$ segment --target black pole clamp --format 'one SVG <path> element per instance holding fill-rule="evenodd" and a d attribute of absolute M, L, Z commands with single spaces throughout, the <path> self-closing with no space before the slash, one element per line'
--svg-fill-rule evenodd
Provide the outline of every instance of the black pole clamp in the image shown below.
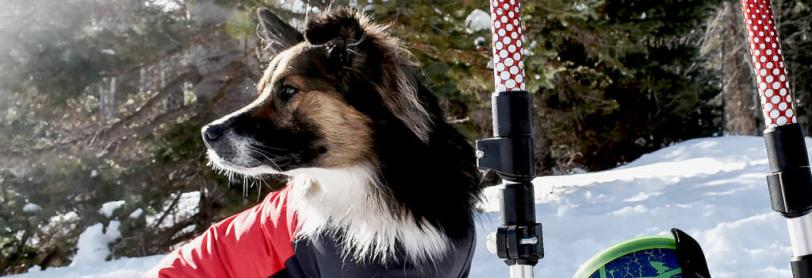
<path fill-rule="evenodd" d="M 531 123 L 531 104 L 529 92 L 521 91 L 495 93 L 492 98 L 492 106 L 494 138 L 483 139 L 476 142 L 478 166 L 483 169 L 494 170 L 505 182 L 505 187 L 502 191 L 503 198 L 501 204 L 503 225 L 498 228 L 496 241 L 497 255 L 509 265 L 519 264 L 524 265 L 535 265 L 544 256 L 541 223 L 536 223 L 535 216 L 534 190 L 531 181 L 535 175 L 533 153 L 534 153 Z"/>
<path fill-rule="evenodd" d="M 790 263 L 793 275 L 793 278 L 803 278 L 812 277 L 812 254 L 800 256 L 793 257 Z"/>
<path fill-rule="evenodd" d="M 529 93 L 522 91 L 515 92 L 503 92 L 492 95 L 492 116 L 494 137 L 476 141 L 478 164 L 479 168 L 494 170 L 504 179 L 518 182 L 531 180 L 534 176 L 533 143 L 531 124 L 531 103 Z"/>
<path fill-rule="evenodd" d="M 766 177 L 771 201 L 772 209 L 788 218 L 792 218 L 805 215 L 812 210 L 812 178 L 805 141 L 800 125 L 796 123 L 782 126 L 768 128 L 764 134 L 771 173 Z"/>
<path fill-rule="evenodd" d="M 539 260 L 544 257 L 543 242 L 542 224 L 535 222 L 534 190 L 532 183 L 517 183 L 507 182 L 502 192 L 503 196 L 501 204 L 502 217 L 504 224 L 497 229 L 496 237 L 497 257 L 504 259 L 506 264 L 511 265 L 517 264 L 528 265 L 536 265 Z"/>

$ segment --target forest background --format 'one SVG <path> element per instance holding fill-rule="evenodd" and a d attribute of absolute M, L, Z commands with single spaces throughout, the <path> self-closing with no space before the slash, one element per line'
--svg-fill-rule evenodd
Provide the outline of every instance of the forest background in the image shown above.
<path fill-rule="evenodd" d="M 330 4 L 355 6 L 382 22 L 391 23 L 390 32 L 402 39 L 420 62 L 421 77 L 440 99 L 448 120 L 472 139 L 490 136 L 490 95 L 493 90 L 487 1 L 378 1 L 222 0 L 1 0 L 0 11 L 0 274 L 20 273 L 34 266 L 47 267 L 68 265 L 76 259 L 76 244 L 81 233 L 91 228 L 121 233 L 109 242 L 110 257 L 130 257 L 164 253 L 206 229 L 212 223 L 255 203 L 259 196 L 281 185 L 271 177 L 265 180 L 227 180 L 207 167 L 199 131 L 202 125 L 244 105 L 255 96 L 255 85 L 268 58 L 256 37 L 255 8 L 268 6 L 298 27 L 308 13 L 324 12 Z M 651 151 L 691 138 L 730 135 L 759 135 L 763 127 L 738 1 L 618 0 L 524 0 L 527 89 L 532 93 L 536 144 L 536 166 L 543 175 L 577 173 L 614 168 Z M 809 39 L 812 15 L 807 1 L 773 0 L 773 4 L 797 106 L 798 119 L 808 135 L 812 100 L 812 43 Z"/>

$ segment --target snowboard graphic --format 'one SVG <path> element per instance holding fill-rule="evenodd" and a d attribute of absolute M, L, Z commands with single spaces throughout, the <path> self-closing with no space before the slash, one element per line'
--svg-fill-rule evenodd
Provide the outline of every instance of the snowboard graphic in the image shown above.
<path fill-rule="evenodd" d="M 601 267 L 589 277 L 591 278 L 642 277 L 672 278 L 683 277 L 681 269 L 678 264 L 674 250 L 670 249 L 651 249 L 636 252 L 622 256 Z"/>
<path fill-rule="evenodd" d="M 684 277 L 675 251 L 676 247 L 674 238 L 667 236 L 652 236 L 639 238 L 617 244 L 598 254 L 582 265 L 578 272 L 574 277 L 579 278 L 678 278 Z"/>

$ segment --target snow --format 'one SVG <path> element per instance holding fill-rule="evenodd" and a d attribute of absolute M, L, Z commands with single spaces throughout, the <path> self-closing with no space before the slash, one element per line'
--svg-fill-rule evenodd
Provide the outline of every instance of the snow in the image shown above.
<path fill-rule="evenodd" d="M 178 2 L 173 1 L 169 0 L 154 0 L 150 2 L 150 4 L 155 5 L 159 7 L 165 12 L 170 12 L 175 11 L 181 8 L 181 7 Z"/>
<path fill-rule="evenodd" d="M 491 22 L 490 17 L 488 13 L 484 11 L 479 9 L 475 9 L 466 17 L 465 21 L 465 25 L 469 32 L 476 32 L 484 30 L 490 30 L 491 26 Z"/>
<path fill-rule="evenodd" d="M 26 274 L 8 276 L 11 278 L 54 278 L 52 277 L 66 278 L 142 278 L 143 274 L 159 262 L 164 255 L 155 255 L 155 256 L 132 258 L 120 258 L 116 260 L 100 263 L 76 266 L 55 268 L 51 268 L 41 271 L 25 273 Z"/>
<path fill-rule="evenodd" d="M 174 192 L 163 205 L 163 207 L 160 214 L 148 215 L 146 217 L 147 224 L 151 226 L 157 226 L 161 228 L 168 228 L 197 214 L 199 209 L 200 193 L 199 191 L 194 191 L 190 192 L 186 192 L 181 194 L 175 207 L 172 208 L 172 202 L 177 196 Z M 162 213 L 171 209 L 175 212 L 169 214 L 163 219 L 161 220 Z M 156 224 L 160 220 L 162 221 Z"/>
<path fill-rule="evenodd" d="M 71 266 L 89 265 L 96 264 L 103 262 L 111 253 L 109 249 L 108 244 L 120 238 L 121 234 L 119 230 L 120 222 L 113 220 L 108 225 L 106 231 L 104 231 L 102 223 L 98 223 L 88 227 L 80 235 L 77 244 L 78 250 L 72 261 Z"/>
<path fill-rule="evenodd" d="M 621 241 L 643 235 L 667 234 L 672 227 L 680 228 L 695 237 L 704 249 L 713 277 L 790 277 L 789 260 L 791 254 L 785 222 L 781 216 L 771 211 L 765 178 L 768 168 L 763 138 L 746 136 L 694 139 L 645 155 L 635 161 L 612 170 L 575 175 L 542 177 L 535 179 L 537 217 L 544 226 L 545 257 L 535 269 L 537 277 L 567 277 L 573 274 L 580 264 L 601 250 Z M 498 215 L 499 203 L 498 187 L 486 189 L 486 200 L 480 207 L 488 212 L 480 215 L 477 250 L 471 272 L 473 277 L 505 277 L 508 269 L 492 254 L 485 252 L 485 237 L 501 223 Z"/>
<path fill-rule="evenodd" d="M 38 212 L 42 210 L 42 207 L 36 204 L 32 203 L 26 203 L 23 208 L 23 211 L 29 213 L 34 213 Z"/>
<path fill-rule="evenodd" d="M 78 214 L 74 211 L 69 212 L 55 215 L 50 218 L 48 223 L 59 224 L 78 221 L 80 218 Z"/>
<path fill-rule="evenodd" d="M 129 215 L 129 218 L 134 219 L 136 219 L 140 217 L 143 213 L 143 209 L 139 208 L 138 208 Z"/>
<path fill-rule="evenodd" d="M 295 0 L 278 0 L 277 2 L 279 8 L 298 14 L 304 14 L 308 12 L 308 8 L 312 13 L 319 13 L 320 9 L 317 7 L 309 5 L 309 1 Z"/>
<path fill-rule="evenodd" d="M 115 211 L 116 210 L 125 204 L 125 201 L 121 200 L 116 201 L 105 202 L 99 210 L 99 213 L 104 215 L 105 217 L 110 218 Z"/>
<path fill-rule="evenodd" d="M 641 235 L 666 234 L 672 226 L 682 229 L 697 239 L 704 249 L 713 277 L 791 277 L 788 262 L 791 255 L 785 223 L 781 216 L 771 211 L 764 177 L 768 170 L 762 137 L 720 137 L 695 139 L 674 145 L 646 155 L 631 163 L 612 170 L 574 175 L 542 177 L 535 179 L 537 217 L 544 225 L 544 241 L 546 256 L 535 269 L 536 277 L 570 277 L 584 261 L 598 252 L 618 242 Z M 498 211 L 498 187 L 486 189 L 486 200 L 479 206 L 485 211 L 477 216 L 477 248 L 472 264 L 471 277 L 507 277 L 507 268 L 498 258 L 487 251 L 486 238 L 500 223 Z M 125 258 L 91 265 L 85 264 L 30 273 L 19 277 L 137 277 L 160 260 L 160 255 L 142 258 Z M 91 232 L 98 238 L 109 239 L 108 235 L 101 236 L 101 224 Z M 812 140 L 807 140 L 807 146 L 812 146 Z"/>

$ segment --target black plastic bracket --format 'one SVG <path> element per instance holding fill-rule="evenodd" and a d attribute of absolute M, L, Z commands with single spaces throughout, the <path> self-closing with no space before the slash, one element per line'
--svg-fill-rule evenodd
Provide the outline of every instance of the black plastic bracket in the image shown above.
<path fill-rule="evenodd" d="M 529 93 L 521 91 L 495 93 L 492 98 L 493 128 L 494 138 L 483 139 L 476 142 L 478 166 L 483 169 L 494 170 L 505 182 L 505 187 L 502 191 L 503 198 L 501 202 L 503 225 L 498 228 L 496 241 L 497 249 L 497 255 L 504 260 L 506 264 L 536 265 L 544 255 L 542 225 L 535 220 L 535 213 L 534 190 L 531 181 L 535 176 L 533 155 L 534 151 L 531 124 L 531 103 Z"/>
<path fill-rule="evenodd" d="M 544 255 L 542 225 L 535 222 L 534 188 L 532 184 L 528 182 L 524 183 L 516 183 L 508 182 L 502 190 L 502 200 L 501 205 L 502 217 L 504 224 L 498 228 L 496 241 L 498 257 L 503 258 L 508 265 L 518 264 L 529 265 L 535 265 Z"/>
<path fill-rule="evenodd" d="M 534 175 L 533 142 L 531 124 L 531 103 L 529 93 L 521 91 L 516 92 L 503 92 L 494 94 L 492 98 L 493 132 L 495 137 L 476 141 L 478 164 L 479 168 L 494 170 L 504 179 L 518 182 L 532 179 Z"/>
<path fill-rule="evenodd" d="M 790 124 L 766 129 L 764 135 L 771 172 L 767 177 L 767 182 L 771 201 L 772 209 L 786 217 L 791 218 L 802 216 L 812 211 L 812 179 L 805 141 L 800 125 L 796 124 Z"/>
<path fill-rule="evenodd" d="M 497 236 L 503 238 L 497 238 L 497 255 L 501 258 L 506 259 L 505 262 L 509 265 L 517 264 L 534 265 L 544 256 L 542 237 L 542 228 L 540 223 L 535 223 L 535 226 L 503 226 L 498 228 L 497 232 Z"/>

